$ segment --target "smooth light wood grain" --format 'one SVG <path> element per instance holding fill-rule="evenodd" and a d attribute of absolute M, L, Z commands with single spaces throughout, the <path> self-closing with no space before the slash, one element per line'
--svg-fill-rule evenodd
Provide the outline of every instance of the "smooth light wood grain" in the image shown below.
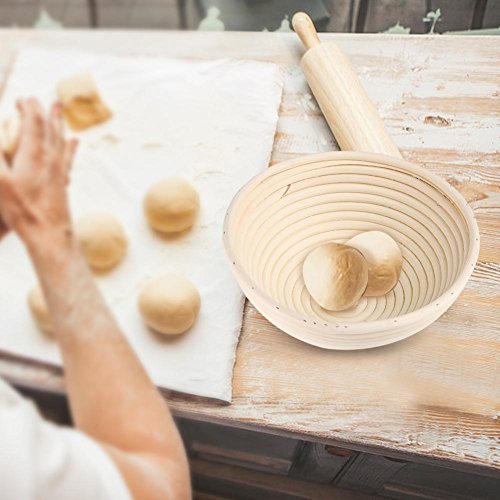
<path fill-rule="evenodd" d="M 308 50 L 317 45 L 321 43 L 317 34 L 316 29 L 312 20 L 306 13 L 302 12 L 297 12 L 292 19 L 292 23 L 294 31 L 298 35 L 306 50 Z"/>
<path fill-rule="evenodd" d="M 334 42 L 320 43 L 312 21 L 306 13 L 297 13 L 293 18 L 293 25 L 306 50 L 301 63 L 308 83 L 341 149 L 345 151 L 371 152 L 385 154 L 401 158 L 400 152 L 385 128 L 378 112 L 365 90 L 354 70 L 350 61 Z"/>
<path fill-rule="evenodd" d="M 498 476 L 500 468 L 500 334 L 500 223 L 500 185 L 498 141 L 499 72 L 500 47 L 495 37 L 403 37 L 368 35 L 321 35 L 322 41 L 334 40 L 349 57 L 404 158 L 441 176 L 465 195 L 479 223 L 481 238 L 480 261 L 461 296 L 444 316 L 420 334 L 392 346 L 352 353 L 326 351 L 308 346 L 280 332 L 247 304 L 235 369 L 233 405 L 226 406 L 173 393 L 166 396 L 176 414 L 192 418 L 298 437 L 343 447 L 450 466 Z M 301 74 L 299 63 L 303 48 L 295 34 L 187 33 L 74 32 L 65 30 L 58 32 L 0 31 L 0 73 L 5 79 L 16 49 L 25 45 L 86 50 L 123 55 L 146 55 L 197 58 L 246 58 L 277 62 L 284 68 L 286 83 L 271 163 L 308 154 L 330 151 L 338 148 Z M 59 370 L 4 356 L 0 361 L 0 373 L 15 383 L 62 393 L 64 384 Z M 441 122 L 425 117 L 442 117 L 447 121 Z"/>

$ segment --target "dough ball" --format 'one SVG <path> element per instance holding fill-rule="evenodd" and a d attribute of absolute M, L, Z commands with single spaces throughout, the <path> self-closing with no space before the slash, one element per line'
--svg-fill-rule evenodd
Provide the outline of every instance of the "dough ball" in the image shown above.
<path fill-rule="evenodd" d="M 303 265 L 303 276 L 306 287 L 314 300 L 325 309 L 333 311 L 341 311 L 356 305 L 365 291 L 368 280 L 368 265 L 365 259 L 358 250 L 341 244 L 329 243 L 316 248 L 307 255 Z"/>
<path fill-rule="evenodd" d="M 48 335 L 53 336 L 53 327 L 51 318 L 49 312 L 41 287 L 37 285 L 30 290 L 28 297 L 28 304 L 33 317 L 39 329 Z"/>
<path fill-rule="evenodd" d="M 123 258 L 126 252 L 127 246 L 127 238 L 123 228 L 119 221 L 112 215 L 104 213 L 93 213 L 85 216 L 78 221 L 75 227 L 75 231 L 84 255 L 88 263 L 93 269 L 100 270 L 107 270 L 117 265 Z"/>
<path fill-rule="evenodd" d="M 57 89 L 59 99 L 62 104 L 64 114 L 69 124 L 73 130 L 79 131 L 101 123 L 106 121 L 112 116 L 111 112 L 101 99 L 95 82 L 89 74 L 78 74 L 67 77 L 59 82 Z"/>
<path fill-rule="evenodd" d="M 399 279 L 403 263 L 403 259 L 401 251 L 398 245 L 390 235 L 380 231 L 368 231 L 357 235 L 348 241 L 346 244 L 360 251 L 368 262 L 368 284 L 364 295 L 376 297 L 384 295 L 393 289 L 397 283 Z"/>
<path fill-rule="evenodd" d="M 180 334 L 188 330 L 194 323 L 199 312 L 201 303 L 199 294 L 195 286 L 184 277 L 173 274 L 168 274 L 157 278 L 146 285 L 140 294 L 138 303 L 140 312 L 146 324 L 155 331 L 168 335 Z"/>
<path fill-rule="evenodd" d="M 6 156 L 8 160 L 12 159 L 16 152 L 19 144 L 21 124 L 19 115 L 17 113 L 0 124 L 0 150 Z"/>
<path fill-rule="evenodd" d="M 146 194 L 144 200 L 144 211 L 150 227 L 158 231 L 169 233 L 179 232 L 189 228 L 194 224 L 200 207 L 200 201 L 198 193 L 190 183 L 181 178 L 175 177 L 171 177 L 158 182 L 151 187 Z"/>

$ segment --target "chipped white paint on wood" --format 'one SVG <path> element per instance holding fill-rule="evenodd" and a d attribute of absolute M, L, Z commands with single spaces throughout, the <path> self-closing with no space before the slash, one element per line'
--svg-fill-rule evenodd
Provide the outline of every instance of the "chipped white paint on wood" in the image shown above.
<path fill-rule="evenodd" d="M 168 396 L 176 413 L 193 418 L 287 434 L 291 433 L 315 440 L 383 453 L 392 456 L 412 455 L 414 459 L 447 460 L 455 467 L 483 466 L 485 471 L 498 473 L 500 462 L 500 176 L 499 164 L 500 46 L 494 37 L 449 37 L 358 35 L 323 35 L 324 40 L 334 39 L 349 56 L 405 159 L 421 164 L 453 184 L 468 199 L 478 220 L 482 237 L 480 260 L 468 285 L 453 307 L 435 324 L 404 342 L 369 351 L 355 352 L 329 352 L 305 345 L 277 331 L 248 304 L 235 368 L 233 405 L 225 406 L 180 395 Z M 286 75 L 286 85 L 272 162 L 307 154 L 337 149 L 297 65 L 303 50 L 294 34 L 202 33 L 53 32 L 0 31 L 0 78 L 4 80 L 16 47 L 24 45 L 77 48 L 117 54 L 215 58 L 223 57 L 271 60 L 282 64 Z M 0 373 L 18 383 L 61 392 L 63 384 L 57 371 L 6 358 L 0 360 Z"/>

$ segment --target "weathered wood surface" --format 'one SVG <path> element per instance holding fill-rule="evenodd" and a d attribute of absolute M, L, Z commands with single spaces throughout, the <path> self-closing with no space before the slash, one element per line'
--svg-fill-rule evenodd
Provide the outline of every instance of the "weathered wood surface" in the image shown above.
<path fill-rule="evenodd" d="M 369 450 L 390 456 L 433 461 L 496 475 L 500 474 L 500 157 L 499 148 L 500 116 L 500 46 L 495 38 L 357 35 L 323 35 L 324 40 L 334 39 L 349 55 L 404 157 L 437 173 L 461 191 L 474 209 L 482 235 L 480 261 L 462 296 L 441 319 L 421 333 L 397 344 L 363 352 L 328 352 L 298 342 L 272 326 L 248 304 L 235 368 L 233 405 L 227 406 L 171 393 L 168 398 L 176 414 L 192 418 L 298 436 L 360 450 Z M 209 33 L 71 32 L 0 31 L 0 77 L 5 78 L 16 48 L 27 45 L 88 50 L 118 54 L 215 58 L 220 57 L 247 58 L 274 61 L 283 66 L 286 82 L 272 162 L 337 148 L 302 77 L 298 64 L 302 49 L 294 34 Z M 19 384 L 62 392 L 63 382 L 58 370 L 4 357 L 0 362 L 0 374 Z"/>

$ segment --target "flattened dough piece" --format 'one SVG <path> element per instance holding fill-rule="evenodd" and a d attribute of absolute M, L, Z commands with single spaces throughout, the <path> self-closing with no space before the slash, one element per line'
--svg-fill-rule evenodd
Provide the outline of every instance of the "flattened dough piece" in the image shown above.
<path fill-rule="evenodd" d="M 90 74 L 78 74 L 65 78 L 59 82 L 57 90 L 59 98 L 63 106 L 64 114 L 71 128 L 76 131 L 80 131 L 104 122 L 108 120 L 112 115 L 111 111 L 102 100 L 99 94 L 97 86 Z"/>

